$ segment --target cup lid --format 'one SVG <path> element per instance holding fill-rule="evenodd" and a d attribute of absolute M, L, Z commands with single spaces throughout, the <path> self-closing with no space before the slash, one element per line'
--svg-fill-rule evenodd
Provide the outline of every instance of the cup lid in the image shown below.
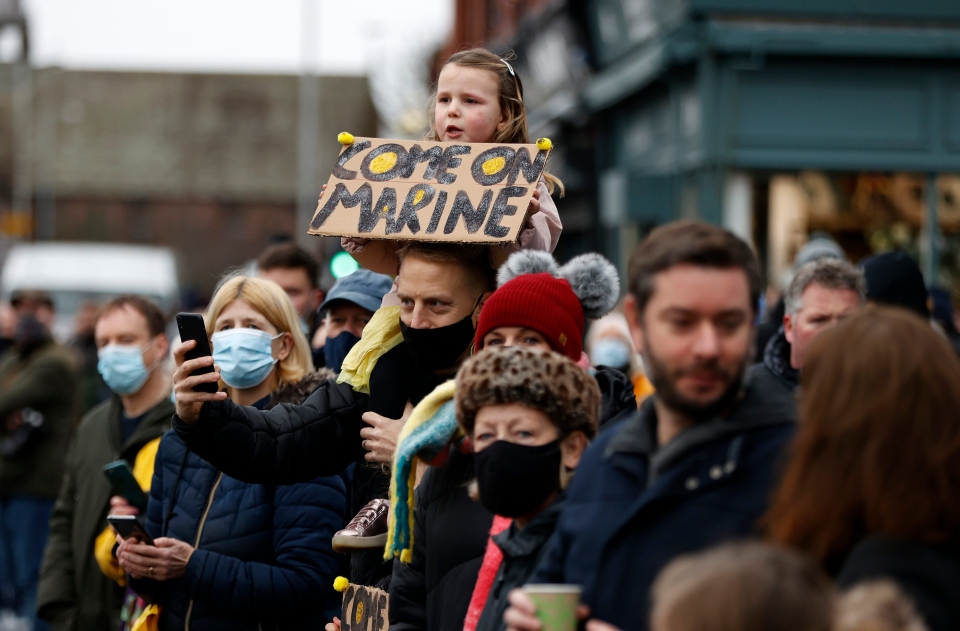
<path fill-rule="evenodd" d="M 530 593 L 572 593 L 579 594 L 583 591 L 580 585 L 572 584 L 527 584 L 522 587 L 523 591 Z"/>

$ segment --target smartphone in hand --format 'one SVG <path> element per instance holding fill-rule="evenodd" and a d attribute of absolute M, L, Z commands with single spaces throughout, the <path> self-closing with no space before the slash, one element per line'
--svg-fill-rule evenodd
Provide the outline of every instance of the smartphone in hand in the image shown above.
<path fill-rule="evenodd" d="M 136 507 L 141 513 L 146 510 L 148 498 L 146 494 L 140 487 L 134 476 L 129 464 L 126 460 L 119 460 L 108 464 L 103 467 L 104 473 L 110 482 L 114 494 L 120 496 L 132 506 Z"/>
<path fill-rule="evenodd" d="M 154 545 L 154 542 L 135 516 L 124 515 L 107 516 L 108 522 L 120 536 L 121 538 L 126 539 L 134 538 L 148 545 Z"/>
<path fill-rule="evenodd" d="M 212 355 L 203 318 L 199 313 L 177 313 L 176 319 L 181 341 L 193 340 L 197 343 L 194 348 L 187 352 L 184 357 L 189 360 Z M 219 387 L 215 381 L 196 385 L 192 390 L 199 392 L 216 393 Z M 191 372 L 191 376 L 195 376 L 214 372 L 213 365 L 199 368 Z"/>

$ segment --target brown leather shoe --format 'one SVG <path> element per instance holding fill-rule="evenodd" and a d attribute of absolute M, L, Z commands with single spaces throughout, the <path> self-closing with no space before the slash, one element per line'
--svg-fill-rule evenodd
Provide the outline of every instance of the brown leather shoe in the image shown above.
<path fill-rule="evenodd" d="M 332 539 L 332 548 L 338 552 L 347 552 L 351 550 L 384 547 L 387 541 L 389 505 L 389 499 L 374 499 L 365 505 L 344 529 L 337 532 Z"/>

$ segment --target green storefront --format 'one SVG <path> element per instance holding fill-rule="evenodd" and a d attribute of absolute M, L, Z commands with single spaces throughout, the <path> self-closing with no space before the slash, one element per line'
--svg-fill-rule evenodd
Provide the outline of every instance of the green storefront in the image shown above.
<path fill-rule="evenodd" d="M 606 252 L 621 262 L 641 233 L 656 224 L 684 217 L 697 217 L 729 227 L 754 241 L 772 277 L 781 272 L 809 231 L 830 231 L 855 259 L 878 249 L 901 246 L 919 256 L 928 276 L 953 285 L 960 277 L 960 208 L 960 144 L 960 1 L 951 0 L 588 0 L 582 6 L 594 72 L 579 85 L 579 106 L 595 128 L 596 197 L 598 236 Z"/>

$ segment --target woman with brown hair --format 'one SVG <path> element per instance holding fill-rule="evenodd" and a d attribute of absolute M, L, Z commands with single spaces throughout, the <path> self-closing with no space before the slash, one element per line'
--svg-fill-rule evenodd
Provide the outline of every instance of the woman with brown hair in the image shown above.
<path fill-rule="evenodd" d="M 931 631 L 960 628 L 960 599 L 955 598 L 960 581 L 960 363 L 947 342 L 922 320 L 905 310 L 868 306 L 816 339 L 803 372 L 800 405 L 800 427 L 787 469 L 764 522 L 770 539 L 805 552 L 836 576 L 841 587 L 883 577 L 893 580 L 912 598 Z"/>

